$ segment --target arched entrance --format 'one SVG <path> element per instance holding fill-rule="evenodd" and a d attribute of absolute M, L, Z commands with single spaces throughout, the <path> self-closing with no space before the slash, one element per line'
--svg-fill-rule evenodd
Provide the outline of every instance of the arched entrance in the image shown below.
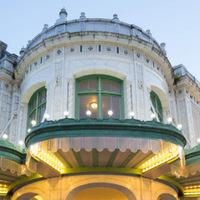
<path fill-rule="evenodd" d="M 43 198 L 39 195 L 36 193 L 26 193 L 22 195 L 15 200 L 43 200 Z"/>
<path fill-rule="evenodd" d="M 91 183 L 93 184 L 88 184 L 80 186 L 71 191 L 69 195 L 67 196 L 66 200 L 94 200 L 92 199 L 99 200 L 136 200 L 136 199 L 133 193 L 128 189 L 122 186 L 108 183 Z"/>
<path fill-rule="evenodd" d="M 92 187 L 94 188 L 90 188 L 84 189 L 78 192 L 73 198 L 73 200 L 94 200 L 92 199 L 99 200 L 128 200 L 128 198 L 120 191 L 116 189 L 103 187 Z"/>
<path fill-rule="evenodd" d="M 176 200 L 176 199 L 173 195 L 165 193 L 163 194 L 161 194 L 158 198 L 158 200 Z"/>

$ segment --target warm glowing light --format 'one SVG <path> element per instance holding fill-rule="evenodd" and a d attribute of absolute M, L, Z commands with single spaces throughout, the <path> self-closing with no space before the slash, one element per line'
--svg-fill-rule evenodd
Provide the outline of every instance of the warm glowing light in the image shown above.
<path fill-rule="evenodd" d="M 89 110 L 87 110 L 86 114 L 89 118 L 91 115 L 91 111 Z"/>
<path fill-rule="evenodd" d="M 179 150 L 179 146 L 178 146 L 174 144 L 172 144 L 172 151 L 170 151 L 169 152 L 168 147 L 161 152 L 149 159 L 148 161 L 142 162 L 140 166 L 139 167 L 140 170 L 141 168 L 143 173 L 148 171 L 161 165 L 167 162 L 169 162 L 174 159 L 178 156 L 179 156 L 181 152 Z"/>
<path fill-rule="evenodd" d="M 21 146 L 22 146 L 24 142 L 21 140 L 17 143 Z"/>
<path fill-rule="evenodd" d="M 98 108 L 96 107 L 98 107 L 96 102 L 92 102 L 94 103 L 91 103 L 91 108 L 96 109 Z"/>
<path fill-rule="evenodd" d="M 31 121 L 32 126 L 35 126 L 36 125 L 36 121 L 34 120 Z"/>
<path fill-rule="evenodd" d="M 170 117 L 169 116 L 167 120 L 169 124 L 172 123 L 172 118 Z"/>
<path fill-rule="evenodd" d="M 110 118 L 113 114 L 113 111 L 111 110 L 110 111 L 109 109 L 108 114 Z"/>
<path fill-rule="evenodd" d="M 182 125 L 180 124 L 177 125 L 178 130 L 181 130 L 182 129 Z"/>
<path fill-rule="evenodd" d="M 151 115 L 151 119 L 155 119 L 156 117 L 156 116 L 153 112 Z"/>
<path fill-rule="evenodd" d="M 8 135 L 7 134 L 3 134 L 3 139 L 7 139 L 8 137 Z"/>
<path fill-rule="evenodd" d="M 41 151 L 38 150 L 38 146 L 37 144 L 30 146 L 31 154 L 31 155 L 38 159 L 42 162 L 49 166 L 50 166 L 55 170 L 61 173 L 63 172 L 64 166 L 62 162 L 51 152 Z"/>
<path fill-rule="evenodd" d="M 132 110 L 130 113 L 130 117 L 133 118 L 134 116 L 134 112 Z"/>
<path fill-rule="evenodd" d="M 68 117 L 69 113 L 68 111 L 64 111 L 64 116 L 67 117 Z"/>
<path fill-rule="evenodd" d="M 44 116 L 45 120 L 48 120 L 49 118 L 49 114 L 46 113 Z"/>

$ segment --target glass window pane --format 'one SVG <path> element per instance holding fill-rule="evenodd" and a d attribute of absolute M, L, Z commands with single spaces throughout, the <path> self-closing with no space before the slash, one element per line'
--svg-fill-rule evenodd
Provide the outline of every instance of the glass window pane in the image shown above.
<path fill-rule="evenodd" d="M 80 91 L 84 91 L 88 90 L 88 81 L 87 80 L 85 81 L 80 82 Z"/>
<path fill-rule="evenodd" d="M 86 95 L 82 95 L 80 96 L 79 97 L 79 118 L 84 118 L 88 116 L 86 116 L 87 106 L 87 96 Z"/>
<path fill-rule="evenodd" d="M 37 98 L 35 98 L 32 103 L 31 106 L 31 110 L 33 110 L 36 106 L 36 102 Z"/>
<path fill-rule="evenodd" d="M 113 118 L 118 118 L 119 120 L 120 116 L 120 97 L 116 96 L 112 96 L 112 104 Z"/>
<path fill-rule="evenodd" d="M 89 109 L 91 112 L 91 117 L 93 118 L 97 118 L 97 113 L 98 107 L 97 100 L 97 96 L 93 95 L 91 96 L 90 94 L 89 99 Z"/>
<path fill-rule="evenodd" d="M 31 114 L 30 119 L 30 123 L 32 120 L 36 120 L 36 112 L 35 111 Z"/>
<path fill-rule="evenodd" d="M 40 103 L 42 103 L 46 101 L 46 92 L 44 91 L 40 93 Z"/>
<path fill-rule="evenodd" d="M 97 80 L 89 80 L 89 90 L 97 90 Z"/>
<path fill-rule="evenodd" d="M 40 108 L 39 111 L 40 115 L 39 113 L 39 123 L 41 123 L 42 122 L 45 110 L 45 106 L 44 106 Z"/>
<path fill-rule="evenodd" d="M 108 115 L 108 111 L 111 110 L 110 99 L 112 98 L 109 96 L 103 96 L 102 100 L 103 102 L 102 103 L 103 117 L 104 118 L 108 118 L 109 116 Z"/>
<path fill-rule="evenodd" d="M 110 81 L 108 80 L 102 80 L 102 90 L 106 91 L 110 91 Z"/>
<path fill-rule="evenodd" d="M 110 83 L 112 84 L 112 91 L 114 92 L 118 92 L 119 93 L 120 92 L 119 88 L 120 90 L 119 85 L 119 83 L 115 82 Z"/>

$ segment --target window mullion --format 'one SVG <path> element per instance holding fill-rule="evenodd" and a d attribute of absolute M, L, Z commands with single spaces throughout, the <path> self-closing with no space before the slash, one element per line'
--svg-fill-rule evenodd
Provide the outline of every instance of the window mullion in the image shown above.
<path fill-rule="evenodd" d="M 98 80 L 97 91 L 98 89 L 97 93 L 98 91 L 98 98 L 97 103 L 98 101 L 98 105 L 97 110 L 98 108 L 97 117 L 99 118 L 103 118 L 102 111 L 102 95 L 101 90 L 102 92 L 102 83 L 101 85 L 102 81 L 101 77 L 99 77 Z"/>
<path fill-rule="evenodd" d="M 39 122 L 39 94 L 41 93 L 37 93 L 36 102 L 36 117 L 35 121 L 36 119 L 36 124 L 40 123 Z"/>

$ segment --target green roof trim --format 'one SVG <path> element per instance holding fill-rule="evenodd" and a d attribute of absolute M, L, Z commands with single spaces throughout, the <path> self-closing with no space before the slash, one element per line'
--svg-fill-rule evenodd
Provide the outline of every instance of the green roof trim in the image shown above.
<path fill-rule="evenodd" d="M 33 127 L 31 131 L 25 139 L 25 143 L 28 148 L 32 144 L 45 140 L 54 138 L 69 137 L 75 137 L 94 136 L 99 137 L 103 136 L 114 137 L 130 137 L 141 138 L 156 139 L 160 139 L 171 142 L 184 147 L 186 143 L 186 139 L 178 129 L 172 125 L 154 121 L 142 121 L 134 119 L 127 119 L 123 120 L 110 118 L 104 119 L 96 119 L 87 117 L 89 118 L 79 119 L 78 120 L 74 119 L 65 118 L 57 121 L 46 121 L 37 126 Z"/>
<path fill-rule="evenodd" d="M 196 162 L 200 161 L 200 144 L 190 149 L 188 149 L 184 150 L 185 153 L 186 165 Z"/>
<path fill-rule="evenodd" d="M 0 140 L 0 156 L 1 156 L 8 159 L 16 162 L 20 164 L 24 163 L 26 156 L 26 151 L 23 149 L 14 145 L 6 140 Z"/>

